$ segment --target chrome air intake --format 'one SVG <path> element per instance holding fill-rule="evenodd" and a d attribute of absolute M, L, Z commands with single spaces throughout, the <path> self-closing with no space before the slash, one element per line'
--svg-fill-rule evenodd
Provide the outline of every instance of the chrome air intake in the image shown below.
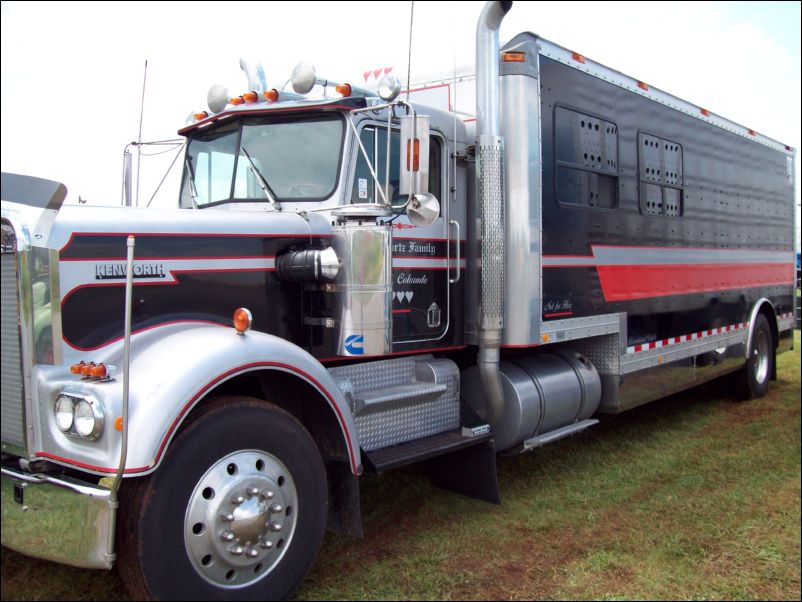
<path fill-rule="evenodd" d="M 340 214 L 338 223 L 332 227 L 334 249 L 342 264 L 334 286 L 336 297 L 336 315 L 339 323 L 338 356 L 363 356 L 386 355 L 392 351 L 392 240 L 391 227 L 365 215 L 359 216 L 352 213 L 347 215 Z M 341 211 L 347 213 L 347 207 Z"/>

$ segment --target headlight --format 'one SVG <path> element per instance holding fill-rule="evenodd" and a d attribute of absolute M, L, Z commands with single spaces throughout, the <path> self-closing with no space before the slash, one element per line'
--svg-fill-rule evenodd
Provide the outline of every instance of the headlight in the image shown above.
<path fill-rule="evenodd" d="M 55 402 L 54 407 L 55 423 L 62 432 L 68 432 L 72 427 L 74 419 L 74 405 L 72 400 L 65 395 L 59 395 Z"/>
<path fill-rule="evenodd" d="M 75 431 L 82 437 L 96 439 L 101 434 L 103 425 L 103 414 L 99 404 L 96 400 L 84 398 L 78 401 L 75 405 L 74 422 L 75 420 Z"/>

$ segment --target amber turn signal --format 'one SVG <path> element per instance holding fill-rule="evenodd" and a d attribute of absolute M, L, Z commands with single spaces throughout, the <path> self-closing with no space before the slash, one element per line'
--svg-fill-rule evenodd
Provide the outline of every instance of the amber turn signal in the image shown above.
<path fill-rule="evenodd" d="M 234 313 L 233 320 L 233 324 L 238 334 L 243 334 L 251 328 L 252 320 L 252 313 L 246 308 L 238 308 Z"/>

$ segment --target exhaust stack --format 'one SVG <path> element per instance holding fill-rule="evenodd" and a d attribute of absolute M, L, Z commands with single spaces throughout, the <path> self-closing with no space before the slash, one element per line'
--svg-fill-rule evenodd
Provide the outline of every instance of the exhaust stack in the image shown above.
<path fill-rule="evenodd" d="M 504 299 L 504 225 L 503 140 L 500 135 L 499 66 L 499 28 L 502 20 L 512 6 L 512 1 L 491 1 L 486 4 L 480 16 L 477 28 L 477 127 L 478 188 L 481 211 L 481 277 L 478 370 L 487 401 L 487 415 L 482 417 L 492 425 L 499 421 L 504 405 L 504 398 L 499 367 Z"/>

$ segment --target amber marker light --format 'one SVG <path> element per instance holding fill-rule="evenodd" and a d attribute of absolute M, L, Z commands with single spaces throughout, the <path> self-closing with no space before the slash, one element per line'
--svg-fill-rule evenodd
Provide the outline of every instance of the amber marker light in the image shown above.
<path fill-rule="evenodd" d="M 505 52 L 501 54 L 502 62 L 526 62 L 526 54 L 523 52 Z"/>
<path fill-rule="evenodd" d="M 209 116 L 208 112 L 204 111 L 200 112 L 198 112 L 194 114 L 194 119 L 197 121 L 203 120 Z"/>
<path fill-rule="evenodd" d="M 114 423 L 114 429 L 121 432 L 123 429 L 123 420 L 122 416 L 118 416 L 115 420 Z"/>
<path fill-rule="evenodd" d="M 91 369 L 95 366 L 95 362 L 90 362 L 81 366 L 81 370 L 80 373 L 84 376 L 91 376 Z"/>
<path fill-rule="evenodd" d="M 279 97 L 279 92 L 275 89 L 271 89 L 263 92 L 263 95 L 266 100 L 270 102 L 274 102 L 278 101 Z"/>
<path fill-rule="evenodd" d="M 639 88 L 645 91 L 647 91 L 649 90 L 649 86 L 645 82 L 639 81 L 638 80 L 637 84 Z"/>
<path fill-rule="evenodd" d="M 243 335 L 251 328 L 252 322 L 252 313 L 246 308 L 238 308 L 234 313 L 233 320 L 233 324 L 238 334 Z"/>
<path fill-rule="evenodd" d="M 258 102 L 259 98 L 259 96 L 256 92 L 252 91 L 245 93 L 242 96 L 245 102 L 252 103 Z"/>
<path fill-rule="evenodd" d="M 236 106 L 244 104 L 245 101 L 243 97 L 239 96 L 240 97 L 234 97 L 229 99 L 229 103 Z"/>
<path fill-rule="evenodd" d="M 89 371 L 89 375 L 96 378 L 105 378 L 108 374 L 107 368 L 104 363 L 101 363 L 91 367 Z"/>
<path fill-rule="evenodd" d="M 347 84 L 340 84 L 335 87 L 336 92 L 340 94 L 344 97 L 348 97 L 352 94 L 352 89 L 351 85 L 346 83 Z"/>
<path fill-rule="evenodd" d="M 700 111 L 702 115 L 706 116 L 710 116 L 710 114 L 711 114 L 709 110 L 704 108 L 700 108 Z"/>
<path fill-rule="evenodd" d="M 582 64 L 586 64 L 586 60 L 584 56 L 576 52 L 573 52 L 572 55 L 573 60 L 574 60 Z"/>
<path fill-rule="evenodd" d="M 86 364 L 85 360 L 80 362 L 81 363 L 74 364 L 70 366 L 70 371 L 72 374 L 76 374 L 78 375 L 82 374 L 82 369 Z"/>

